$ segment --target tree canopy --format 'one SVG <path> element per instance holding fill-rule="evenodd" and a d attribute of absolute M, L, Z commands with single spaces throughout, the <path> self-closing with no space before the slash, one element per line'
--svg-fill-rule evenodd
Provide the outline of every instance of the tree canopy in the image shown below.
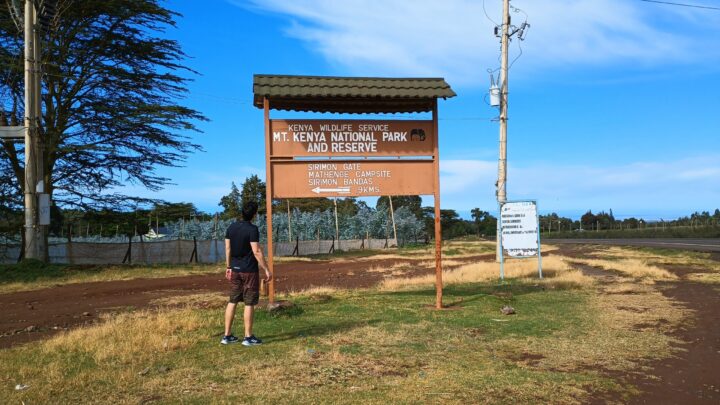
<path fill-rule="evenodd" d="M 180 132 L 197 131 L 196 122 L 206 119 L 201 113 L 178 103 L 187 92 L 188 76 L 196 73 L 183 64 L 186 57 L 177 41 L 165 38 L 166 30 L 174 27 L 178 14 L 162 6 L 159 0 L 65 0 L 58 4 L 59 15 L 42 35 L 42 99 L 41 144 L 45 151 L 42 177 L 54 200 L 62 205 L 86 208 L 113 207 L 129 207 L 143 200 L 120 192 L 123 185 L 138 185 L 151 190 L 158 190 L 169 183 L 169 179 L 156 173 L 159 167 L 177 166 L 191 153 L 201 148 Z M 1 125 L 22 123 L 24 113 L 23 84 L 23 37 L 11 19 L 7 7 L 0 7 L 0 110 L 3 114 Z M 24 145 L 4 141 L 0 146 L 0 194 L 13 206 L 21 206 L 24 182 Z"/>

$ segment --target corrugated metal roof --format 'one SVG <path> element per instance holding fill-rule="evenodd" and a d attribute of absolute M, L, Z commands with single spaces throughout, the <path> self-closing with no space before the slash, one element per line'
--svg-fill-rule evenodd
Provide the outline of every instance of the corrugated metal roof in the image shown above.
<path fill-rule="evenodd" d="M 263 108 L 263 97 L 269 98 L 272 109 L 304 111 L 366 113 L 431 111 L 435 98 L 447 98 L 457 96 L 443 78 L 388 78 L 342 77 L 269 75 L 254 75 L 254 105 L 259 108 Z"/>

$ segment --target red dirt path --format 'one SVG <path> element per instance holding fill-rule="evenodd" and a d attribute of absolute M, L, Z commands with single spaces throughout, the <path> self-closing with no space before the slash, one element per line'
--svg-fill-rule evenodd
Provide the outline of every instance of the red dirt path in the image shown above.
<path fill-rule="evenodd" d="M 204 292 L 227 292 L 228 284 L 224 277 L 224 272 L 214 274 L 152 279 L 135 279 L 131 280 L 70 284 L 37 290 L 12 293 L 0 295 L 0 349 L 40 339 L 63 330 L 95 322 L 100 313 L 133 308 L 137 309 L 151 306 L 153 300 L 169 296 L 186 295 Z M 349 289 L 375 286 L 383 279 L 383 273 L 367 271 L 374 267 L 388 268 L 399 263 L 415 264 L 406 270 L 408 276 L 430 274 L 435 269 L 418 265 L 428 259 L 391 259 L 379 260 L 365 259 L 365 260 L 294 262 L 276 264 L 276 284 L 278 292 L 297 291 L 314 286 L 330 286 Z M 490 260 L 494 255 L 480 255 L 452 260 L 464 263 L 481 260 Z"/>

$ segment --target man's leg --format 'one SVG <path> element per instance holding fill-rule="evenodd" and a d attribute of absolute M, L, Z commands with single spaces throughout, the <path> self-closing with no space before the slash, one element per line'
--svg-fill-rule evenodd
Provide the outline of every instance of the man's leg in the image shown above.
<path fill-rule="evenodd" d="M 237 304 L 229 302 L 226 308 L 225 315 L 225 336 L 231 335 L 231 331 L 236 309 Z"/>
<path fill-rule="evenodd" d="M 245 332 L 244 336 L 249 337 L 253 335 L 252 331 L 253 325 L 254 309 L 254 305 L 245 305 L 244 310 L 244 324 Z"/>

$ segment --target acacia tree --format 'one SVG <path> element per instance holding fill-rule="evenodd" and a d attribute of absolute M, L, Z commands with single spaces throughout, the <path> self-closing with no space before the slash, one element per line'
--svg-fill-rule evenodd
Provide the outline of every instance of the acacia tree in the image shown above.
<path fill-rule="evenodd" d="M 135 205 L 144 199 L 123 195 L 117 190 L 127 184 L 139 185 L 156 192 L 170 181 L 156 172 L 157 167 L 179 165 L 188 154 L 201 148 L 179 131 L 197 131 L 195 122 L 206 119 L 198 112 L 177 103 L 187 91 L 188 75 L 196 73 L 182 64 L 186 57 L 177 41 L 163 38 L 166 29 L 174 27 L 178 14 L 161 6 L 158 0 L 58 0 L 58 14 L 42 36 L 42 94 L 41 142 L 44 149 L 42 178 L 48 191 L 59 205 L 86 208 L 110 207 L 119 208 Z M 23 123 L 23 38 L 10 17 L 8 7 L 0 7 L 0 111 L 4 111 L 6 123 Z M 21 205 L 24 183 L 24 145 L 3 142 L 0 151 L 0 190 L 15 207 Z"/>

